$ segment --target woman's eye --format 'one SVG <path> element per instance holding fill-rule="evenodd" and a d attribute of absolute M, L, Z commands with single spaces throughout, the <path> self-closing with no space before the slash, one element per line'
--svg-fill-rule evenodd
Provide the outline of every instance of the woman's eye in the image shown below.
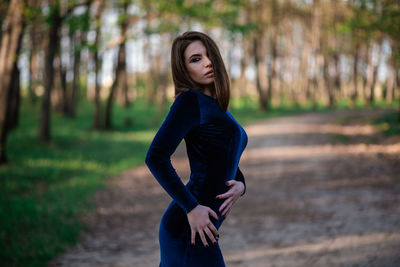
<path fill-rule="evenodd" d="M 194 58 L 189 62 L 196 62 L 200 60 L 200 58 Z"/>

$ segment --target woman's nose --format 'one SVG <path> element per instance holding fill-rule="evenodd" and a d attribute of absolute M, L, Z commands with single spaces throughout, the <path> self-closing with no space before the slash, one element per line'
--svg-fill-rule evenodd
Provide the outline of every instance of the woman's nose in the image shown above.
<path fill-rule="evenodd" d="M 211 66 L 211 62 L 208 57 L 205 57 L 204 62 L 204 66 L 206 67 L 210 67 Z"/>

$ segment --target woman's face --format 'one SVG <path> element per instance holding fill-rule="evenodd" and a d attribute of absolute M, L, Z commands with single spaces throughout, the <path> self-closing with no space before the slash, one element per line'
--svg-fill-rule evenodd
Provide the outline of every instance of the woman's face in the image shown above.
<path fill-rule="evenodd" d="M 214 75 L 212 65 L 205 47 L 201 41 L 197 40 L 188 45 L 184 53 L 186 67 L 191 78 L 196 82 L 203 85 L 208 85 L 214 82 Z"/>

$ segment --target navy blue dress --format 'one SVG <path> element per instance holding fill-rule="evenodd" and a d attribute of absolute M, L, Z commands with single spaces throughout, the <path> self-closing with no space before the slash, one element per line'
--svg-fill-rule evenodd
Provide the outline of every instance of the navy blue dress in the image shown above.
<path fill-rule="evenodd" d="M 214 245 L 205 233 L 209 245 L 208 249 L 204 246 L 198 234 L 196 234 L 195 245 L 191 245 L 191 232 L 187 217 L 188 213 L 199 204 L 209 207 L 216 212 L 219 217 L 218 221 L 210 215 L 210 219 L 218 230 L 224 219 L 218 209 L 226 199 L 215 199 L 216 196 L 230 190 L 225 182 L 232 179 L 240 180 L 245 184 L 244 177 L 238 166 L 241 155 L 247 144 L 248 138 L 246 133 L 228 111 L 223 111 L 219 106 L 217 100 L 194 89 L 190 88 L 180 94 L 173 103 L 166 118 L 154 138 L 147 152 L 145 163 L 160 184 L 173 199 L 162 217 L 159 229 L 159 238 L 161 262 L 159 266 L 166 267 L 215 267 L 226 266 L 217 241 Z M 184 185 L 171 163 L 170 158 L 183 138 L 185 142 L 191 171 L 189 182 Z"/>

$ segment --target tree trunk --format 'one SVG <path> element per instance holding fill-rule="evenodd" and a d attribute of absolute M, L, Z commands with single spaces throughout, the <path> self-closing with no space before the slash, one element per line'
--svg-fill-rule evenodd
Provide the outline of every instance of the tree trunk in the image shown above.
<path fill-rule="evenodd" d="M 321 20 L 322 12 L 320 4 L 320 0 L 314 0 L 312 7 L 311 36 L 312 37 L 311 42 L 312 49 L 314 52 L 314 60 L 312 66 L 312 79 L 313 91 L 311 95 L 312 103 L 315 108 L 317 104 L 317 94 L 320 93 L 323 89 L 324 74 L 321 75 L 321 69 L 324 70 L 324 56 L 321 51 L 322 36 L 321 31 L 322 27 L 321 26 Z"/>
<path fill-rule="evenodd" d="M 32 26 L 30 30 L 30 37 L 31 45 L 29 53 L 29 73 L 28 71 L 29 76 L 28 91 L 29 99 L 30 99 L 33 104 L 37 101 L 37 97 L 35 91 L 35 89 L 38 77 L 38 48 L 37 35 L 38 37 L 37 28 L 33 26 Z"/>
<path fill-rule="evenodd" d="M 73 56 L 74 54 L 73 74 L 73 78 L 71 88 L 71 92 L 70 99 L 68 105 L 68 116 L 73 117 L 76 115 L 76 111 L 77 97 L 78 93 L 77 92 L 79 89 L 79 79 L 80 75 L 79 73 L 81 58 L 81 48 L 76 46 L 81 46 L 76 44 L 78 38 L 74 38 L 74 47 L 73 49 L 74 51 Z"/>
<path fill-rule="evenodd" d="M 121 67 L 119 75 L 120 75 L 118 88 L 120 89 L 119 91 L 122 97 L 122 105 L 126 108 L 130 106 L 130 104 L 128 96 L 128 85 L 126 65 L 126 50 L 125 52 L 126 34 L 128 25 L 127 21 L 123 21 L 125 22 L 121 22 L 120 28 L 121 30 L 121 34 L 122 42 L 124 42 L 124 45 L 119 48 L 123 49 L 122 53 L 125 55 L 121 60 Z M 128 2 L 124 0 L 123 4 L 122 9 L 125 19 L 127 16 L 128 6 Z"/>
<path fill-rule="evenodd" d="M 355 102 L 358 97 L 358 67 L 359 55 L 359 51 L 360 47 L 358 43 L 357 43 L 355 47 L 353 60 L 353 92 L 351 95 L 351 105 L 354 106 Z"/>
<path fill-rule="evenodd" d="M 372 65 L 373 67 L 372 76 L 372 80 L 370 88 L 370 93 L 369 102 L 370 104 L 374 102 L 375 100 L 375 90 L 377 79 L 377 75 L 379 70 L 381 58 L 382 52 L 382 46 L 380 43 L 378 46 L 378 55 L 376 64 Z"/>
<path fill-rule="evenodd" d="M 122 91 L 127 91 L 127 84 L 126 61 L 126 33 L 128 24 L 126 18 L 128 6 L 128 2 L 124 0 L 122 8 L 124 16 L 124 20 L 120 22 L 121 36 L 121 41 L 119 45 L 118 56 L 115 77 L 114 81 L 110 89 L 109 98 L 108 96 L 107 103 L 105 113 L 105 129 L 112 129 L 112 113 L 111 115 L 112 110 L 112 106 L 114 99 L 115 91 L 119 85 Z"/>
<path fill-rule="evenodd" d="M 121 68 L 125 68 L 126 62 L 125 57 L 126 59 L 125 46 L 125 41 L 121 42 L 121 43 L 119 47 L 118 56 L 118 61 L 116 69 L 116 75 L 113 83 L 110 89 L 109 98 L 108 96 L 107 103 L 105 113 L 105 127 L 106 129 L 110 129 L 112 128 L 112 124 L 111 120 L 112 116 L 111 112 L 112 110 L 112 105 L 114 97 L 115 92 L 120 80 L 123 76 L 123 72 L 121 72 Z"/>
<path fill-rule="evenodd" d="M 333 56 L 333 57 L 335 69 L 334 84 L 334 103 L 339 96 L 338 95 L 342 92 L 341 87 L 342 85 L 340 72 L 340 68 L 339 53 L 337 51 Z"/>
<path fill-rule="evenodd" d="M 384 96 L 386 103 L 390 104 L 392 102 L 393 98 L 392 98 L 395 85 L 395 78 L 394 76 L 395 72 L 392 66 L 390 68 L 389 66 L 388 76 L 385 87 L 385 91 Z"/>
<path fill-rule="evenodd" d="M 23 31 L 25 26 L 23 16 L 24 1 L 18 0 L 11 0 L 7 12 L 7 14 L 2 26 L 2 33 L 0 45 L 0 164 L 3 164 L 7 162 L 6 152 L 5 152 L 8 129 L 9 119 L 7 116 L 9 113 L 9 102 L 8 102 L 12 80 L 12 73 L 18 57 L 21 45 Z"/>
<path fill-rule="evenodd" d="M 329 107 L 333 107 L 335 103 L 335 101 L 333 89 L 331 79 L 329 73 L 329 62 L 330 64 L 329 56 L 325 54 L 324 57 L 323 73 L 324 81 L 326 89 L 328 96 L 328 103 Z"/>
<path fill-rule="evenodd" d="M 54 80 L 54 69 L 53 65 L 55 56 L 60 42 L 59 30 L 60 30 L 62 20 L 60 14 L 60 5 L 58 1 L 54 1 L 52 4 L 52 14 L 50 15 L 52 19 L 52 23 L 49 30 L 48 40 L 47 47 L 45 53 L 45 68 L 44 93 L 42 103 L 40 118 L 40 126 L 39 139 L 46 142 L 50 141 L 50 123 L 51 101 L 51 91 L 53 86 Z"/>
<path fill-rule="evenodd" d="M 367 91 L 369 87 L 370 88 L 371 88 L 373 73 L 373 64 L 372 60 L 373 48 L 373 43 L 372 46 L 368 42 L 366 50 L 366 60 L 367 64 L 366 68 L 366 76 L 364 79 L 364 86 L 363 91 L 364 91 L 363 95 L 364 95 L 365 102 L 369 102 L 370 96 L 368 97 Z"/>
<path fill-rule="evenodd" d="M 61 50 L 58 51 L 59 57 L 59 71 L 61 90 L 61 110 L 64 116 L 68 114 L 68 91 L 66 78 L 67 74 L 67 72 L 66 68 L 63 67 L 62 61 Z M 59 48 L 60 50 L 60 45 Z"/>
<path fill-rule="evenodd" d="M 277 58 L 278 54 L 277 47 L 277 35 L 276 31 L 272 31 L 271 42 L 271 74 L 268 78 L 268 98 L 271 103 L 273 95 L 273 94 L 279 97 L 278 87 L 277 70 Z M 278 104 L 279 100 L 279 98 L 277 102 L 276 104 Z"/>
<path fill-rule="evenodd" d="M 253 42 L 253 48 L 254 58 L 256 69 L 256 84 L 257 90 L 259 94 L 260 100 L 260 106 L 262 110 L 267 111 L 269 110 L 269 100 L 268 95 L 269 97 L 268 88 L 267 69 L 264 60 L 263 53 L 261 52 L 262 48 L 262 44 L 260 41 L 261 37 L 254 37 Z"/>
<path fill-rule="evenodd" d="M 96 32 L 94 57 L 95 67 L 95 91 L 94 102 L 95 108 L 93 122 L 92 128 L 96 129 L 101 129 L 100 121 L 101 123 L 101 113 L 100 98 L 101 80 L 100 69 L 102 64 L 99 55 L 100 42 L 101 26 L 103 7 L 104 4 L 102 0 L 98 0 L 97 3 L 98 4 L 95 16 L 95 23 L 96 25 L 95 30 Z"/>
<path fill-rule="evenodd" d="M 11 84 L 9 90 L 9 98 L 8 102 L 9 104 L 7 117 L 9 118 L 8 120 L 8 124 L 9 130 L 16 128 L 18 126 L 19 118 L 20 96 L 20 72 L 18 66 L 17 61 L 15 61 L 12 73 L 12 79 Z"/>

